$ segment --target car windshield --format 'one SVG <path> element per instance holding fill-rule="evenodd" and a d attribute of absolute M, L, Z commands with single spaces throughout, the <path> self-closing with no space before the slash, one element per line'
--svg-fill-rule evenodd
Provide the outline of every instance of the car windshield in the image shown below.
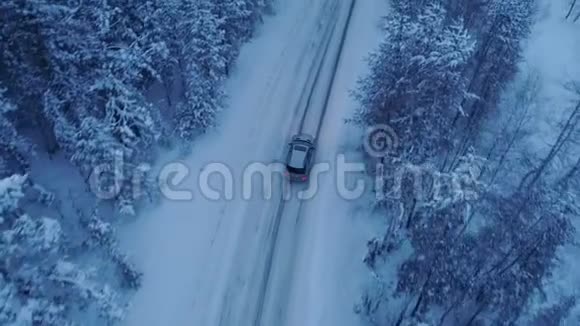
<path fill-rule="evenodd" d="M 301 145 L 294 145 L 291 151 L 290 152 L 290 156 L 288 161 L 288 165 L 289 169 L 294 170 L 291 172 L 301 172 L 305 167 L 305 159 L 307 154 L 308 148 L 308 147 Z"/>

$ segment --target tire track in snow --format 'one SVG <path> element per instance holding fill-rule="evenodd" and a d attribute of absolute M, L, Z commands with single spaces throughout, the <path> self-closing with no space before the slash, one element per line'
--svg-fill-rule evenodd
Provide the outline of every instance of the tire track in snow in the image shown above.
<path fill-rule="evenodd" d="M 240 224 L 234 219 L 245 219 L 245 215 L 238 213 L 242 211 L 249 211 L 248 205 L 253 204 L 244 201 L 242 205 L 232 205 L 228 203 L 222 212 L 209 249 L 205 255 L 212 257 L 204 267 L 205 272 L 203 277 L 197 278 L 195 291 L 199 293 L 211 293 L 211 296 L 201 297 L 193 302 L 196 319 L 196 323 L 211 325 L 223 324 L 228 326 L 227 319 L 223 322 L 225 316 L 229 316 L 233 308 L 233 302 L 229 294 L 239 281 L 230 275 L 236 274 L 236 267 L 233 261 L 238 253 L 235 247 L 231 250 L 224 250 L 224 241 L 230 246 L 239 245 L 247 234 L 242 234 L 245 229 L 231 226 L 232 223 Z M 298 53 L 300 61 L 305 58 L 312 46 L 310 42 L 299 51 L 293 51 L 295 44 L 291 42 L 284 42 L 279 57 L 265 64 L 274 67 L 263 85 L 265 86 L 261 97 L 254 101 L 260 109 L 257 114 L 263 117 L 268 115 L 269 104 L 274 100 L 272 94 L 279 93 L 278 91 L 284 71 L 288 70 L 288 62 L 297 60 L 289 56 Z M 304 17 L 296 14 L 296 19 L 287 33 L 294 35 L 304 35 L 310 25 L 304 25 Z M 296 12 L 304 12 L 311 9 L 312 3 L 304 0 Z M 245 137 L 250 144 L 253 137 Z M 222 280 L 224 282 L 214 282 L 213 279 Z M 214 246 L 213 243 L 220 243 L 220 246 Z M 224 219 L 229 220 L 227 224 Z"/>
<path fill-rule="evenodd" d="M 259 307 L 253 325 L 256 326 L 271 326 L 267 323 L 263 323 L 265 299 L 267 296 L 270 286 L 274 259 L 280 238 L 281 224 L 286 206 L 286 200 L 282 197 L 274 218 L 274 223 L 269 244 L 266 263 L 264 267 L 266 271 L 259 292 Z M 341 60 L 341 56 L 350 22 L 355 5 L 355 0 L 351 0 L 347 13 L 346 19 L 341 33 L 336 55 L 332 63 L 329 82 L 324 93 L 324 99 L 321 112 L 318 118 L 316 131 L 314 136 L 316 141 L 327 110 L 327 107 L 335 77 L 337 68 Z M 304 112 L 302 116 L 298 130 L 303 131 L 305 119 L 310 111 L 316 86 L 320 79 L 324 65 L 322 61 L 316 71 L 307 99 Z M 297 238 L 298 224 L 303 205 L 302 199 L 298 204 L 296 215 L 294 238 Z M 333 25 L 332 31 L 326 43 L 323 57 L 326 58 L 331 43 L 337 21 Z M 295 251 L 289 248 L 290 252 L 283 253 L 285 257 L 290 258 L 290 263 L 294 260 Z M 287 299 L 287 291 L 275 291 L 274 296 L 283 296 Z M 283 276 L 281 282 L 285 282 L 285 286 L 289 286 L 288 281 Z"/>
<path fill-rule="evenodd" d="M 266 243 L 268 244 L 263 271 L 263 275 L 260 284 L 256 306 L 256 310 L 253 322 L 253 325 L 260 325 L 261 323 L 267 288 L 269 282 L 273 259 L 280 227 L 281 215 L 284 210 L 286 200 L 284 198 L 284 191 L 282 191 L 278 200 L 278 207 L 272 221 L 272 225 L 270 229 Z M 294 111 L 296 114 L 302 109 L 300 121 L 298 129 L 300 129 L 308 112 L 308 106 L 314 87 L 322 69 L 324 61 L 329 49 L 330 45 L 336 26 L 336 18 L 330 23 L 325 32 L 324 38 L 317 54 L 317 57 L 310 69 L 309 77 L 302 89 L 300 99 Z M 338 7 L 334 5 L 332 13 L 334 18 L 337 11 Z M 279 156 L 285 157 L 285 148 Z M 337 4 L 337 2 L 333 1 L 329 3 Z M 304 96 L 308 93 L 308 97 Z"/>
<path fill-rule="evenodd" d="M 322 124 L 328 108 L 328 104 L 336 76 L 337 69 L 340 63 L 347 34 L 348 34 L 348 28 L 355 8 L 356 0 L 351 0 L 349 8 L 349 12 L 346 20 L 345 27 L 342 32 L 337 55 L 333 63 L 333 67 L 331 71 L 330 83 L 329 83 L 325 93 L 325 99 L 322 107 L 322 111 L 321 116 L 318 122 L 317 129 L 315 134 L 315 138 L 317 141 L 321 128 Z"/>
<path fill-rule="evenodd" d="M 243 315 L 249 313 L 252 309 L 252 299 L 243 296 L 248 284 L 259 283 L 246 277 L 254 277 L 254 274 L 246 275 L 253 262 L 253 255 L 258 254 L 257 258 L 261 263 L 264 259 L 259 249 L 259 244 L 264 243 L 263 239 L 257 246 L 253 238 L 249 239 L 252 223 L 254 223 L 256 214 L 266 215 L 272 206 L 272 211 L 277 209 L 270 202 L 252 203 L 244 206 L 244 213 L 237 218 L 248 217 L 247 222 L 237 234 L 233 242 L 240 245 L 232 257 L 233 261 L 227 264 L 224 271 L 229 271 L 224 292 L 215 296 L 221 296 L 219 302 L 215 302 L 212 306 L 219 307 L 219 315 L 215 324 L 227 326 L 235 324 L 251 324 L 251 319 L 246 323 Z M 277 85 L 283 76 L 282 71 L 287 70 L 291 73 L 296 73 L 303 64 L 305 57 L 312 55 L 313 41 L 320 45 L 314 53 L 315 59 L 306 71 L 311 71 L 306 74 L 295 74 L 299 77 L 304 75 L 310 80 L 318 61 L 324 59 L 319 55 L 325 43 L 320 41 L 320 35 L 317 37 L 311 38 L 303 49 L 298 52 L 299 59 L 291 58 L 295 66 L 289 68 L 288 64 L 278 68 L 278 72 L 269 79 L 267 84 L 271 89 L 266 91 L 265 96 L 261 101 L 263 109 L 268 109 L 269 105 L 264 105 L 273 100 L 279 101 L 279 98 L 273 98 L 280 93 Z M 317 9 L 321 15 L 314 17 L 314 26 L 326 27 L 323 34 L 328 34 L 328 26 L 333 24 L 319 24 L 328 18 L 328 14 L 337 10 L 337 3 L 333 0 L 328 0 Z M 273 221 L 270 215 L 258 220 Z M 208 324 L 214 324 L 212 316 L 207 318 Z M 299 24 L 302 28 L 309 27 L 310 24 Z M 281 58 L 278 62 L 283 65 L 286 58 Z M 291 43 L 282 51 L 288 55 L 288 47 Z M 251 253 L 253 246 L 257 247 L 256 253 Z M 261 227 L 270 233 L 271 226 L 267 228 Z M 284 94 L 289 93 L 287 89 L 282 89 Z M 314 28 L 310 28 L 306 33 L 311 33 Z M 292 98 L 296 98 L 296 94 L 291 94 Z M 299 110 L 300 104 L 294 110 Z M 257 208 L 254 204 L 261 204 Z M 273 202 L 280 202 L 278 199 Z M 218 293 L 222 291 L 218 289 Z"/>
<path fill-rule="evenodd" d="M 268 246 L 264 268 L 264 275 L 262 279 L 258 293 L 257 310 L 254 319 L 253 325 L 260 325 L 262 318 L 266 294 L 272 270 L 272 264 L 276 247 L 281 220 L 285 205 L 284 192 L 282 192 L 279 201 L 279 205 L 274 216 L 271 231 L 269 233 Z M 320 50 L 324 49 L 320 54 L 310 70 L 309 78 L 302 89 L 300 101 L 295 110 L 297 113 L 302 107 L 302 112 L 300 122 L 297 129 L 301 130 L 308 112 L 309 106 L 314 92 L 315 86 L 320 76 L 332 39 L 337 24 L 337 20 L 333 18 L 333 22 L 329 24 Z M 285 149 L 280 156 L 284 158 Z M 336 19 L 336 14 L 332 16 Z M 335 10 L 333 14 L 337 13 Z"/>
<path fill-rule="evenodd" d="M 324 66 L 324 59 L 326 58 L 337 23 L 337 19 L 334 19 L 333 23 L 330 24 L 325 34 L 325 40 L 320 44 L 324 44 L 324 50 L 321 54 L 316 61 L 316 71 L 313 75 L 315 65 L 312 67 L 310 71 L 309 77 L 312 77 L 305 83 L 301 93 L 301 97 L 296 111 L 302 107 L 303 109 L 301 116 L 300 122 L 298 126 L 297 130 L 301 131 L 314 93 L 315 86 L 319 79 L 322 69 Z M 338 6 L 334 6 L 333 17 L 336 18 Z M 308 95 L 304 103 L 304 97 L 307 93 Z"/>
<path fill-rule="evenodd" d="M 288 57 L 288 52 L 294 44 L 287 42 L 278 61 L 276 65 L 278 67 L 275 73 L 271 75 L 267 84 L 268 89 L 272 90 L 271 89 L 278 85 L 284 74 L 283 72 L 289 70 L 287 65 Z M 313 42 L 303 51 L 301 51 L 299 59 L 297 60 L 293 70 L 298 70 L 299 66 L 305 59 L 308 53 L 307 48 L 315 46 L 315 40 L 308 40 Z M 271 107 L 265 104 L 270 100 L 270 96 L 269 92 L 265 92 L 265 94 L 261 101 L 260 107 L 264 109 L 259 112 L 263 112 Z M 303 22 L 303 18 L 298 18 L 290 35 L 297 35 L 300 27 L 304 27 L 301 23 Z M 321 11 L 324 12 L 328 9 L 329 4 L 335 4 L 330 1 L 326 1 Z M 337 6 L 335 5 L 331 7 L 331 11 L 335 11 Z M 304 8 L 305 11 L 308 8 Z M 307 75 L 310 76 L 310 73 Z"/>

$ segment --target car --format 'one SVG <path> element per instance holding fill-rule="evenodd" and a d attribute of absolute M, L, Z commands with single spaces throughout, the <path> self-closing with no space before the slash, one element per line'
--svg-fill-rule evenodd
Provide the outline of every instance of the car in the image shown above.
<path fill-rule="evenodd" d="M 289 145 L 286 161 L 286 174 L 290 181 L 306 182 L 308 179 L 313 160 L 315 148 L 314 139 L 311 135 L 302 133 L 292 137 L 292 140 Z"/>

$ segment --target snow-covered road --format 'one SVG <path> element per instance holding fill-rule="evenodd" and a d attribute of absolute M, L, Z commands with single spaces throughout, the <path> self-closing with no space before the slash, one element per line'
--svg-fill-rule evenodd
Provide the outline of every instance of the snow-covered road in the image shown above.
<path fill-rule="evenodd" d="M 138 264 L 145 272 L 143 286 L 136 296 L 125 325 L 205 325 L 356 325 L 357 320 L 351 310 L 357 290 L 355 274 L 363 274 L 359 259 L 364 249 L 364 239 L 368 236 L 363 226 L 351 217 L 352 203 L 339 199 L 330 175 L 320 182 L 319 195 L 308 201 L 282 200 L 283 179 L 277 177 L 271 198 L 263 199 L 264 190 L 260 178 L 254 178 L 252 198 L 243 198 L 243 172 L 252 163 L 268 164 L 283 159 L 286 145 L 291 136 L 301 130 L 319 136 L 317 160 L 333 160 L 339 152 L 345 132 L 349 132 L 342 120 L 354 107 L 347 93 L 365 66 L 362 58 L 378 43 L 378 20 L 385 9 L 381 0 L 358 0 L 353 11 L 350 1 L 330 0 L 281 0 L 276 9 L 278 15 L 267 19 L 254 41 L 243 48 L 237 67 L 227 85 L 229 106 L 220 118 L 220 127 L 194 143 L 193 155 L 184 162 L 189 169 L 189 177 L 178 188 L 193 190 L 193 199 L 184 201 L 166 200 L 140 218 L 124 235 L 128 247 L 135 253 Z M 232 172 L 234 185 L 233 198 L 209 198 L 200 192 L 199 179 L 217 163 Z M 224 184 L 216 174 L 210 181 L 218 191 Z M 352 12 L 348 31 L 345 30 Z"/>
<path fill-rule="evenodd" d="M 260 292 L 260 305 L 253 325 L 284 325 L 287 318 L 285 311 L 292 288 L 293 266 L 301 230 L 299 223 L 302 215 L 303 206 L 306 202 L 292 195 L 288 201 L 283 200 L 274 217 L 274 226 L 268 247 L 268 258 L 264 266 L 266 274 L 262 281 Z M 318 146 L 325 144 L 318 142 L 319 131 L 325 115 L 330 94 L 340 59 L 354 7 L 355 1 L 340 1 L 340 6 L 336 15 L 332 17 L 334 27 L 328 38 L 328 43 L 324 53 L 324 57 L 319 66 L 312 85 L 309 90 L 302 122 L 295 133 L 306 133 L 314 136 Z M 304 185 L 296 185 L 291 190 L 291 194 L 307 190 Z"/>

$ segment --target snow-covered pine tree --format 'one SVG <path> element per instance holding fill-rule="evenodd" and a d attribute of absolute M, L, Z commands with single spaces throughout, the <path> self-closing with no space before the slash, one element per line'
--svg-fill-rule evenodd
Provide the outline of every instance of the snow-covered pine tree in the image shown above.
<path fill-rule="evenodd" d="M 0 308 L 0 324 L 5 325 L 44 325 L 51 326 L 74 325 L 73 314 L 93 307 L 97 309 L 103 321 L 116 322 L 122 318 L 124 309 L 117 301 L 117 294 L 94 280 L 93 274 L 67 260 L 66 237 L 58 220 L 49 217 L 29 215 L 25 208 L 21 206 L 21 202 L 26 196 L 27 188 L 34 185 L 25 175 L 14 175 L 0 180 L 0 297 L 2 301 Z"/>
<path fill-rule="evenodd" d="M 472 131 L 480 128 L 485 118 L 497 113 L 496 108 L 503 90 L 515 78 L 521 56 L 521 42 L 529 34 L 536 2 L 531 0 L 519 1 L 506 0 L 508 1 L 490 1 L 481 6 L 474 32 L 478 40 L 477 49 L 466 72 L 468 79 L 468 90 L 478 94 L 479 100 L 463 102 L 466 115 L 457 115 L 452 125 L 459 139 L 456 143 L 454 153 L 446 158 L 444 166 L 448 167 L 456 163 L 456 158 L 464 155 L 468 148 L 479 138 L 480 134 Z"/>
<path fill-rule="evenodd" d="M 519 195 L 505 196 L 494 194 L 491 189 L 479 187 L 478 175 L 471 172 L 474 162 L 473 158 L 464 158 L 455 171 L 445 175 L 461 180 L 459 188 L 446 191 L 431 199 L 417 205 L 407 232 L 414 253 L 399 268 L 395 296 L 408 298 L 400 311 L 394 313 L 395 319 L 403 321 L 419 321 L 443 325 L 465 324 L 472 322 L 487 326 L 498 320 L 513 324 L 524 314 L 530 298 L 542 288 L 544 281 L 554 269 L 557 249 L 573 240 L 574 228 L 570 221 L 580 211 L 574 196 L 562 195 L 557 189 L 545 185 L 531 190 L 525 198 Z M 388 316 L 392 318 L 394 312 L 378 308 L 371 312 L 369 317 L 379 321 Z M 382 301 L 390 298 L 367 296 L 367 299 Z M 381 267 L 371 266 L 380 273 Z M 474 167 L 479 170 L 480 163 Z M 366 304 L 372 306 L 375 301 Z"/>
<path fill-rule="evenodd" d="M 227 59 L 224 55 L 227 51 L 224 31 L 217 27 L 222 23 L 215 13 L 215 6 L 210 0 L 201 0 L 192 4 L 194 16 L 180 25 L 184 40 L 188 40 L 182 49 L 181 60 L 183 65 L 182 76 L 185 87 L 184 93 L 185 100 L 177 109 L 175 119 L 177 126 L 177 134 L 183 139 L 190 139 L 214 125 L 216 116 L 222 105 L 224 95 L 221 87 L 221 83 L 225 77 L 225 71 Z"/>
<path fill-rule="evenodd" d="M 154 81 L 160 78 L 159 74 L 168 61 L 169 51 L 167 39 L 171 38 L 174 32 L 173 28 L 176 1 L 164 1 L 156 0 L 141 2 L 134 2 L 123 0 L 108 0 L 106 6 L 107 16 L 103 18 L 99 28 L 106 43 L 110 45 L 108 49 L 116 52 L 113 58 L 118 55 L 121 60 L 117 63 L 118 73 L 126 75 L 120 80 L 130 81 L 130 85 L 140 90 L 146 89 Z"/>
<path fill-rule="evenodd" d="M 530 325 L 531 326 L 558 325 L 566 325 L 563 323 L 568 322 L 573 323 L 573 320 L 569 317 L 571 317 L 572 311 L 577 304 L 578 298 L 575 296 L 569 296 L 560 298 L 559 297 L 559 301 L 550 306 L 539 311 L 533 319 Z"/>
<path fill-rule="evenodd" d="M 221 2 L 206 0 L 184 0 L 133 2 L 122 0 L 87 0 L 80 3 L 73 1 L 23 1 L 8 0 L 0 2 L 0 65 L 2 70 L 0 81 L 7 90 L 2 101 L 28 110 L 12 110 L 7 114 L 1 113 L 7 139 L 20 139 L 17 130 L 23 130 L 45 143 L 39 146 L 51 154 L 61 151 L 75 164 L 87 179 L 95 165 L 109 165 L 114 152 L 121 152 L 124 164 L 120 194 L 115 199 L 125 212 L 134 211 L 133 177 L 141 163 L 149 163 L 153 156 L 153 147 L 165 133 L 164 125 L 174 124 L 178 135 L 188 139 L 214 125 L 216 112 L 220 110 L 224 97 L 221 86 L 242 42 L 248 39 L 270 2 L 259 0 L 229 0 Z M 144 95 L 149 87 L 162 77 L 166 85 L 183 80 L 184 102 L 171 112 L 162 112 L 148 103 Z M 14 163 L 18 152 L 11 149 L 13 156 L 10 160 Z M 139 178 L 146 182 L 138 187 L 147 188 L 146 178 Z M 3 148 L 13 148 L 19 141 Z M 8 121 L 16 128 L 8 127 Z"/>
<path fill-rule="evenodd" d="M 494 0 L 486 3 L 479 14 L 481 22 L 476 32 L 478 41 L 476 52 L 472 58 L 469 71 L 469 91 L 477 93 L 484 100 L 471 103 L 471 108 L 466 112 L 473 116 L 479 116 L 475 111 L 487 111 L 482 108 L 487 104 L 488 109 L 495 105 L 504 86 L 513 79 L 517 70 L 517 65 L 521 57 L 521 41 L 529 34 L 535 8 L 535 1 L 531 0 L 518 1 L 514 0 Z"/>
<path fill-rule="evenodd" d="M 259 0 L 225 0 L 216 3 L 214 8 L 216 15 L 220 21 L 219 29 L 224 32 L 224 40 L 227 47 L 223 49 L 226 50 L 227 65 L 226 68 L 228 68 L 238 56 L 241 45 L 251 38 L 258 22 L 262 20 L 262 16 L 266 10 L 270 7 L 269 1 Z"/>
<path fill-rule="evenodd" d="M 398 271 L 398 282 L 395 288 L 382 282 L 389 280 L 383 272 L 382 264 L 390 264 L 389 259 L 384 259 L 389 252 L 388 248 L 398 248 L 402 237 L 391 235 L 369 241 L 369 251 L 365 260 L 375 275 L 373 288 L 363 295 L 366 308 L 360 311 L 365 317 L 373 321 L 375 325 L 392 324 L 413 325 L 420 321 L 430 323 L 429 319 L 425 317 L 430 306 L 434 306 L 455 300 L 454 288 L 447 285 L 449 281 L 459 288 L 465 286 L 465 277 L 470 274 L 465 269 L 474 264 L 470 259 L 476 260 L 481 256 L 465 254 L 474 248 L 474 240 L 470 237 L 462 238 L 459 245 L 457 235 L 465 224 L 473 207 L 486 188 L 477 179 L 482 160 L 475 156 L 462 158 L 462 163 L 456 170 L 449 173 L 441 173 L 435 168 L 429 170 L 425 167 L 417 167 L 424 170 L 425 178 L 429 177 L 431 181 L 421 185 L 420 189 L 412 189 L 424 192 L 424 200 L 418 202 L 411 212 L 405 212 L 406 219 L 398 222 L 393 234 L 405 232 L 414 250 L 410 258 L 403 262 Z M 407 299 L 399 312 L 384 303 L 392 300 L 391 295 L 398 296 L 404 295 Z"/>
<path fill-rule="evenodd" d="M 244 42 L 250 37 L 253 30 L 252 12 L 248 5 L 246 0 L 226 0 L 215 4 L 213 9 L 216 17 L 218 17 L 220 23 L 217 27 L 223 32 L 223 40 L 224 44 L 221 48 L 224 52 L 223 56 L 227 59 L 225 69 L 228 74 L 229 68 L 239 53 L 239 49 Z"/>
<path fill-rule="evenodd" d="M 52 125 L 60 147 L 88 178 L 95 167 L 107 165 L 112 167 L 115 156 L 121 154 L 123 162 L 122 172 L 116 175 L 120 177 L 121 193 L 115 198 L 123 212 L 133 212 L 132 179 L 134 167 L 151 159 L 152 146 L 160 137 L 159 112 L 146 102 L 142 92 L 145 86 L 158 76 L 154 67 L 167 54 L 163 42 L 159 41 L 143 26 L 144 22 L 136 23 L 130 28 L 126 27 L 136 16 L 129 13 L 147 11 L 140 5 L 115 6 L 97 1 L 89 1 L 78 7 L 56 6 L 38 6 L 37 10 L 43 18 L 39 27 L 45 37 L 43 41 L 46 47 L 45 56 L 53 68 L 50 91 L 43 93 L 44 112 Z"/>
<path fill-rule="evenodd" d="M 273 8 L 272 5 L 274 0 L 245 0 L 248 10 L 252 13 L 252 17 L 251 21 L 254 25 L 259 22 L 261 23 L 263 20 L 262 16 L 267 13 L 272 12 Z"/>
<path fill-rule="evenodd" d="M 103 43 L 101 50 L 105 55 L 106 60 L 97 68 L 98 76 L 94 80 L 88 91 L 96 96 L 96 103 L 103 103 L 98 108 L 102 111 L 104 120 L 110 126 L 112 134 L 116 137 L 121 144 L 130 150 L 148 153 L 153 143 L 157 141 L 160 136 L 159 123 L 160 116 L 151 105 L 146 102 L 142 92 L 154 79 L 159 79 L 160 75 L 156 68 L 167 58 L 168 51 L 164 42 L 159 39 L 160 30 L 153 25 L 151 19 L 153 7 L 151 3 L 129 3 L 122 1 L 116 6 L 116 1 L 112 1 L 106 21 L 97 26 L 97 31 Z"/>
<path fill-rule="evenodd" d="M 384 298 L 385 283 L 374 288 L 379 295 L 365 295 L 363 312 L 370 315 L 374 324 L 414 325 L 418 323 L 433 325 L 473 325 L 520 324 L 525 314 L 534 313 L 526 310 L 533 295 L 541 293 L 557 262 L 557 253 L 562 246 L 570 244 L 575 231 L 571 221 L 579 212 L 577 191 L 568 188 L 551 185 L 554 180 L 545 180 L 544 169 L 555 155 L 552 151 L 540 168 L 531 170 L 513 194 L 496 184 L 481 191 L 479 197 L 473 198 L 473 192 L 450 192 L 405 206 L 406 222 L 405 238 L 414 246 L 411 256 L 399 268 L 395 299 L 404 298 L 401 310 L 393 314 L 392 309 L 380 309 L 391 297 Z M 395 126 L 403 147 L 413 151 L 403 152 L 402 162 L 424 157 L 435 162 L 443 161 L 441 153 L 452 152 L 452 156 L 445 168 L 431 171 L 432 176 L 456 175 L 476 186 L 480 180 L 464 167 L 472 160 L 464 154 L 477 153 L 475 146 L 480 123 L 496 109 L 496 99 L 516 72 L 521 50 L 520 42 L 528 35 L 535 1 L 436 1 L 444 6 L 452 6 L 452 14 L 441 15 L 433 1 L 418 1 L 396 0 L 386 31 L 388 40 L 371 59 L 371 82 L 362 82 L 362 108 L 358 117 L 361 124 L 386 123 Z M 389 244 L 376 238 L 369 243 L 369 255 L 366 261 L 373 270 L 373 276 L 380 281 L 380 256 L 388 253 Z M 438 108 L 440 98 L 432 95 L 450 93 L 455 101 L 443 102 L 451 115 L 437 114 L 424 125 L 417 113 L 427 108 Z M 554 306 L 538 316 L 538 323 L 557 322 L 568 313 L 570 301 Z M 439 139 L 441 130 L 456 131 L 445 136 L 453 142 L 443 143 L 430 142 L 429 135 L 421 135 L 425 127 Z M 457 27 L 450 27 L 454 18 L 466 18 L 472 37 L 478 41 L 474 48 L 470 37 L 464 38 L 466 28 L 458 20 Z M 455 49 L 465 48 L 466 43 L 471 44 L 470 54 L 465 56 Z M 452 90 L 445 90 L 447 80 L 460 85 Z M 457 53 L 462 70 L 453 70 Z M 452 74 L 440 74 L 441 67 L 448 67 Z M 429 33 L 430 29 L 438 31 L 441 38 Z M 397 213 L 387 209 L 385 213 L 389 217 Z M 479 98 L 471 100 L 471 92 L 476 92 Z M 457 40 L 439 43 L 444 37 Z M 413 137 L 428 142 L 413 142 Z M 442 61 L 438 58 L 454 52 Z M 429 152 L 429 145 L 437 150 Z M 507 179 L 503 184 L 515 182 Z"/>
<path fill-rule="evenodd" d="M 360 81 L 358 90 L 355 94 L 362 106 L 354 118 L 363 125 L 390 124 L 398 134 L 404 152 L 413 148 L 412 162 L 418 163 L 451 146 L 449 138 L 449 127 L 456 113 L 462 112 L 461 102 L 470 96 L 463 73 L 474 51 L 474 43 L 461 21 L 449 22 L 444 8 L 435 3 L 430 3 L 415 17 L 405 12 L 393 11 L 386 19 L 385 31 L 386 35 L 378 50 L 369 56 L 370 74 Z"/>
<path fill-rule="evenodd" d="M 9 116 L 16 108 L 5 96 L 5 90 L 0 86 L 0 177 L 5 177 L 15 172 L 27 172 L 28 166 L 28 159 L 26 156 L 33 152 L 33 146 L 24 138 L 20 136 Z"/>
<path fill-rule="evenodd" d="M 69 303 L 67 308 L 78 306 L 78 309 L 83 310 L 92 307 L 96 308 L 101 321 L 109 325 L 116 324 L 124 318 L 126 307 L 119 304 L 119 295 L 106 284 L 102 286 L 94 281 L 98 271 L 95 269 L 83 269 L 79 266 L 66 260 L 59 260 L 53 266 L 47 279 L 59 288 L 52 288 L 57 291 L 58 298 L 67 298 L 76 304 L 73 305 Z"/>
<path fill-rule="evenodd" d="M 0 33 L 0 62 L 2 62 L 2 74 L 0 74 L 0 80 L 11 92 L 11 98 L 15 105 L 22 106 L 35 103 L 34 101 L 47 85 L 46 80 L 46 70 L 42 50 L 42 39 L 38 33 L 36 26 L 37 17 L 35 17 L 33 7 L 30 1 L 7 0 L 0 2 L 0 22 L 2 26 Z"/>
<path fill-rule="evenodd" d="M 94 211 L 88 219 L 81 221 L 89 234 L 89 238 L 86 244 L 92 248 L 103 250 L 106 256 L 113 261 L 117 268 L 123 286 L 128 288 L 135 289 L 139 287 L 141 283 L 142 275 L 129 259 L 129 257 L 120 250 L 119 246 L 113 225 L 102 220 L 98 215 L 98 211 Z"/>

